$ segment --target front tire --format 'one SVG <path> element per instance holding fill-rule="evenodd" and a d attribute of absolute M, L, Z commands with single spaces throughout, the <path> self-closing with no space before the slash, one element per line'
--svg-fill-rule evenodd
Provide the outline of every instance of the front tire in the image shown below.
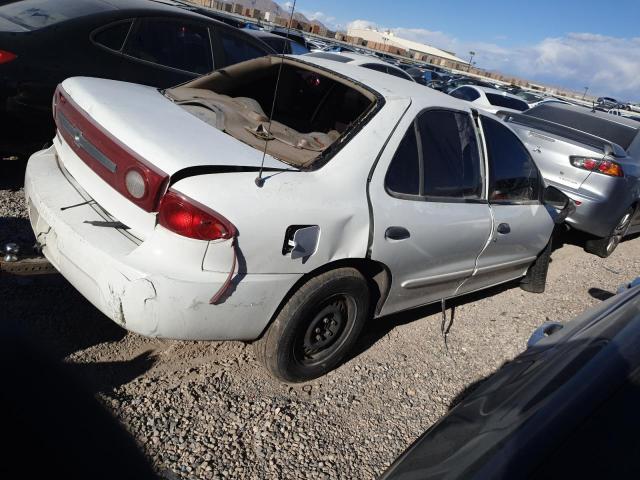
<path fill-rule="evenodd" d="M 606 258 L 610 256 L 617 247 L 626 233 L 630 224 L 634 212 L 634 208 L 629 208 L 621 218 L 617 225 L 609 236 L 602 238 L 587 240 L 585 244 L 585 251 L 596 255 L 602 258 Z"/>
<path fill-rule="evenodd" d="M 351 268 L 341 268 L 323 273 L 310 279 L 299 288 L 284 305 L 267 331 L 253 346 L 258 358 L 273 376 L 286 382 L 303 382 L 322 376 L 339 365 L 353 346 L 369 316 L 370 306 L 370 294 L 367 280 L 358 270 Z"/>

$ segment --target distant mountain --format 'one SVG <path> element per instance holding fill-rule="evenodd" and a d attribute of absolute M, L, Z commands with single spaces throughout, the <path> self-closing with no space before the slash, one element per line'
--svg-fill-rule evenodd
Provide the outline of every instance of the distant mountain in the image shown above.
<path fill-rule="evenodd" d="M 277 3 L 271 0 L 235 0 L 227 3 L 236 3 L 241 5 L 246 8 L 255 8 L 263 12 L 273 12 L 277 15 L 283 17 L 289 17 L 290 12 Z M 294 12 L 294 19 L 312 24 L 317 24 L 324 27 L 322 23 L 316 20 L 312 21 L 302 14 L 298 12 Z"/>

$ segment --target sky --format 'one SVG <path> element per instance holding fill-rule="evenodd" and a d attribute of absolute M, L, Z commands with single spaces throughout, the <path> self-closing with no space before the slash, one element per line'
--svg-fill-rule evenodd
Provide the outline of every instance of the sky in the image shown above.
<path fill-rule="evenodd" d="M 618 97 L 622 100 L 640 101 L 640 0 L 537 0 L 533 2 L 494 0 L 490 1 L 448 0 L 398 0 L 392 1 L 370 0 L 297 0 L 296 10 L 333 28 L 347 29 L 349 25 L 368 25 L 391 30 L 401 36 L 454 52 L 460 57 L 468 61 L 470 51 L 476 52 L 474 59 L 478 67 L 498 71 L 555 86 L 569 88 L 581 92 L 589 86 L 589 95 Z"/>

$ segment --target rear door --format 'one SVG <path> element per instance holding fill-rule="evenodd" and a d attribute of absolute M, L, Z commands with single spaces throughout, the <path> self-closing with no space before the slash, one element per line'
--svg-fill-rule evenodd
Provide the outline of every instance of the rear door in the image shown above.
<path fill-rule="evenodd" d="M 176 85 L 212 71 L 214 67 L 210 30 L 207 24 L 176 18 L 138 18 L 127 38 L 123 51 L 124 56 L 121 65 L 121 79 L 129 82 L 160 87 L 168 87 Z"/>
<path fill-rule="evenodd" d="M 539 172 L 526 148 L 514 133 L 499 121 L 485 116 L 480 116 L 479 120 L 482 134 L 486 142 L 486 150 L 489 172 L 489 184 L 488 197 L 493 223 L 491 240 L 478 259 L 476 273 L 461 287 L 460 292 L 469 292 L 521 277 L 525 274 L 529 266 L 549 241 L 554 225 L 551 215 L 541 201 L 542 193 L 542 184 Z"/>
<path fill-rule="evenodd" d="M 373 212 L 373 233 L 371 256 L 389 267 L 392 279 L 390 292 L 381 313 L 388 314 L 453 296 L 465 279 L 472 275 L 477 257 L 485 246 L 491 233 L 491 215 L 485 198 L 484 171 L 478 147 L 479 141 L 469 112 L 441 109 L 430 109 L 421 112 L 417 116 L 405 118 L 382 154 L 371 181 L 369 193 Z"/>

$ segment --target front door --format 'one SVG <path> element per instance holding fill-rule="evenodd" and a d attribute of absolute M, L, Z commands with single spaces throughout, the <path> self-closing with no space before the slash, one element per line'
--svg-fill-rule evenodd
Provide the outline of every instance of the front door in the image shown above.
<path fill-rule="evenodd" d="M 474 271 L 477 257 L 485 246 L 491 233 L 491 217 L 484 190 L 484 170 L 478 148 L 479 140 L 469 112 L 439 109 L 430 109 L 404 119 L 383 153 L 371 181 L 369 193 L 373 212 L 373 236 L 371 250 L 372 258 L 386 265 L 391 273 L 391 289 L 380 314 L 387 314 L 425 304 L 453 296 L 459 287 Z"/>
<path fill-rule="evenodd" d="M 554 225 L 551 215 L 541 201 L 542 195 L 542 185 L 539 171 L 526 148 L 516 135 L 498 121 L 484 116 L 480 116 L 481 131 L 486 143 L 489 171 L 489 188 L 488 197 L 491 210 L 493 227 L 491 240 L 478 259 L 476 274 L 461 287 L 460 292 L 468 292 L 522 277 L 536 257 L 549 242 Z"/>

